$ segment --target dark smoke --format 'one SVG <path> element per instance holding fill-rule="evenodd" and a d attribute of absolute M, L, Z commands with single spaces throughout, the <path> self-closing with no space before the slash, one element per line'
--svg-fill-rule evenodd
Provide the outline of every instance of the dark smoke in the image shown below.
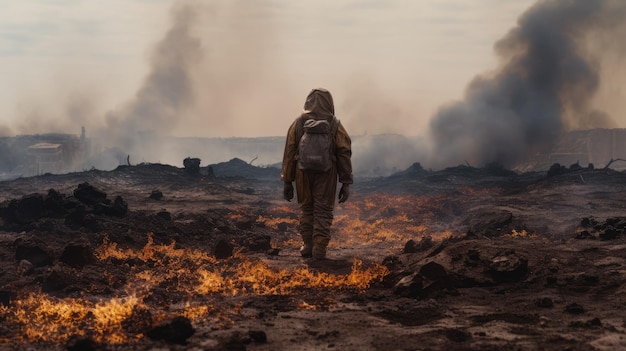
<path fill-rule="evenodd" d="M 442 107 L 431 121 L 430 127 L 434 145 L 432 164 L 436 166 L 461 164 L 468 162 L 478 167 L 490 162 L 497 162 L 512 167 L 530 153 L 549 147 L 560 133 L 571 129 L 609 127 L 616 126 L 610 116 L 603 112 L 594 110 L 591 102 L 600 85 L 600 71 L 599 58 L 602 52 L 590 52 L 588 43 L 594 36 L 609 35 L 615 40 L 623 40 L 612 29 L 622 24 L 626 18 L 626 0 L 550 0 L 538 2 L 520 17 L 517 26 L 495 45 L 495 51 L 501 62 L 500 69 L 490 74 L 476 77 L 467 87 L 464 100 Z"/>
<path fill-rule="evenodd" d="M 109 144 L 114 145 L 127 152 L 141 152 L 142 157 L 150 156 L 150 140 L 155 139 L 159 136 L 168 135 L 184 114 L 189 112 L 189 108 L 194 102 L 194 71 L 201 62 L 203 55 L 201 41 L 193 35 L 192 31 L 197 18 L 197 10 L 192 3 L 179 3 L 172 8 L 171 12 L 172 26 L 161 41 L 156 46 L 151 59 L 150 72 L 133 100 L 118 110 L 110 112 L 107 116 L 107 129 L 98 133 L 101 139 Z"/>

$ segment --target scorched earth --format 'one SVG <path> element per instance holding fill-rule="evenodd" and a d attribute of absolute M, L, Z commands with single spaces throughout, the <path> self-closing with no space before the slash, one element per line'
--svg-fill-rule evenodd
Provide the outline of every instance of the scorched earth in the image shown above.
<path fill-rule="evenodd" d="M 328 261 L 306 261 L 298 255 L 297 204 L 282 201 L 278 169 L 255 167 L 236 159 L 194 173 L 182 168 L 156 164 L 117 167 L 114 171 L 93 171 L 15 179 L 0 183 L 0 348 L 15 350 L 334 350 L 613 350 L 626 348 L 625 308 L 626 224 L 624 197 L 626 174 L 607 168 L 603 169 L 551 167 L 550 171 L 518 174 L 494 165 L 483 168 L 460 166 L 434 172 L 425 170 L 418 164 L 387 178 L 357 179 L 350 201 L 337 207 Z"/>

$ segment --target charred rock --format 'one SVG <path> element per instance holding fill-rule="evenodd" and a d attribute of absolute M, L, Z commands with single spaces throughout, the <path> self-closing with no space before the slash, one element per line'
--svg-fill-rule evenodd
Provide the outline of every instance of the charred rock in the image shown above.
<path fill-rule="evenodd" d="M 156 340 L 163 340 L 170 343 L 185 345 L 187 343 L 187 339 L 194 335 L 195 331 L 189 319 L 181 316 L 180 317 L 176 317 L 170 321 L 162 324 L 147 331 L 146 335 L 150 338 Z"/>
<path fill-rule="evenodd" d="M 59 259 L 62 262 L 72 267 L 77 268 L 81 268 L 95 261 L 95 256 L 93 250 L 91 246 L 88 242 L 81 242 L 79 243 L 70 243 L 66 245 Z"/>
<path fill-rule="evenodd" d="M 183 160 L 183 165 L 186 173 L 190 175 L 199 175 L 200 173 L 200 166 L 201 160 L 198 158 L 192 158 L 188 157 Z"/>
<path fill-rule="evenodd" d="M 73 195 L 81 202 L 87 205 L 93 205 L 105 202 L 107 195 L 106 193 L 98 189 L 86 182 L 78 185 L 78 187 L 74 190 Z"/>
<path fill-rule="evenodd" d="M 15 250 L 15 257 L 17 261 L 26 260 L 32 263 L 36 267 L 52 265 L 53 261 L 53 256 L 52 254 L 46 245 L 38 240 L 30 238 L 19 238 L 14 242 Z"/>

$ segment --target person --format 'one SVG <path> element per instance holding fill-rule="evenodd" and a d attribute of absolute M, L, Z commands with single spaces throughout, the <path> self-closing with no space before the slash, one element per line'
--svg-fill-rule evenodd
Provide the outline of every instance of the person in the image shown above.
<path fill-rule="evenodd" d="M 298 201 L 300 208 L 299 221 L 300 233 L 303 243 L 300 252 L 303 257 L 318 260 L 325 259 L 328 244 L 330 240 L 330 229 L 333 219 L 333 212 L 338 181 L 342 184 L 338 196 L 338 203 L 344 203 L 350 197 L 350 185 L 353 181 L 351 158 L 351 140 L 346 130 L 335 116 L 333 99 L 331 94 L 327 89 L 312 89 L 307 97 L 304 106 L 304 111 L 289 127 L 286 139 L 281 172 L 281 179 L 284 183 L 284 200 L 291 201 L 294 196 L 294 181 Z M 324 172 L 312 172 L 302 169 L 298 166 L 299 152 L 299 144 L 305 122 L 312 119 L 316 121 L 325 120 L 330 124 L 335 123 L 334 134 L 331 138 L 330 150 L 332 163 L 329 170 Z"/>

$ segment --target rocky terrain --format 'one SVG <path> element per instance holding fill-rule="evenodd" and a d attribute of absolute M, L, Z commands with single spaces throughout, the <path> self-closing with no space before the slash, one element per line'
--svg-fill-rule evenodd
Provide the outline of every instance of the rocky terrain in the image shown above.
<path fill-rule="evenodd" d="M 462 166 L 428 172 L 418 164 L 386 178 L 356 179 L 349 202 L 337 206 L 328 261 L 306 261 L 298 255 L 297 204 L 283 201 L 277 169 L 255 167 L 236 159 L 202 168 L 192 160 L 186 160 L 184 169 L 155 163 L 121 167 L 109 172 L 95 170 L 59 175 L 45 175 L 0 182 L 0 349 L 23 350 L 323 350 L 613 350 L 626 348 L 626 325 L 621 309 L 625 306 L 626 222 L 624 197 L 626 174 L 606 168 L 555 165 L 546 171 L 518 174 L 493 164 L 482 168 Z"/>

